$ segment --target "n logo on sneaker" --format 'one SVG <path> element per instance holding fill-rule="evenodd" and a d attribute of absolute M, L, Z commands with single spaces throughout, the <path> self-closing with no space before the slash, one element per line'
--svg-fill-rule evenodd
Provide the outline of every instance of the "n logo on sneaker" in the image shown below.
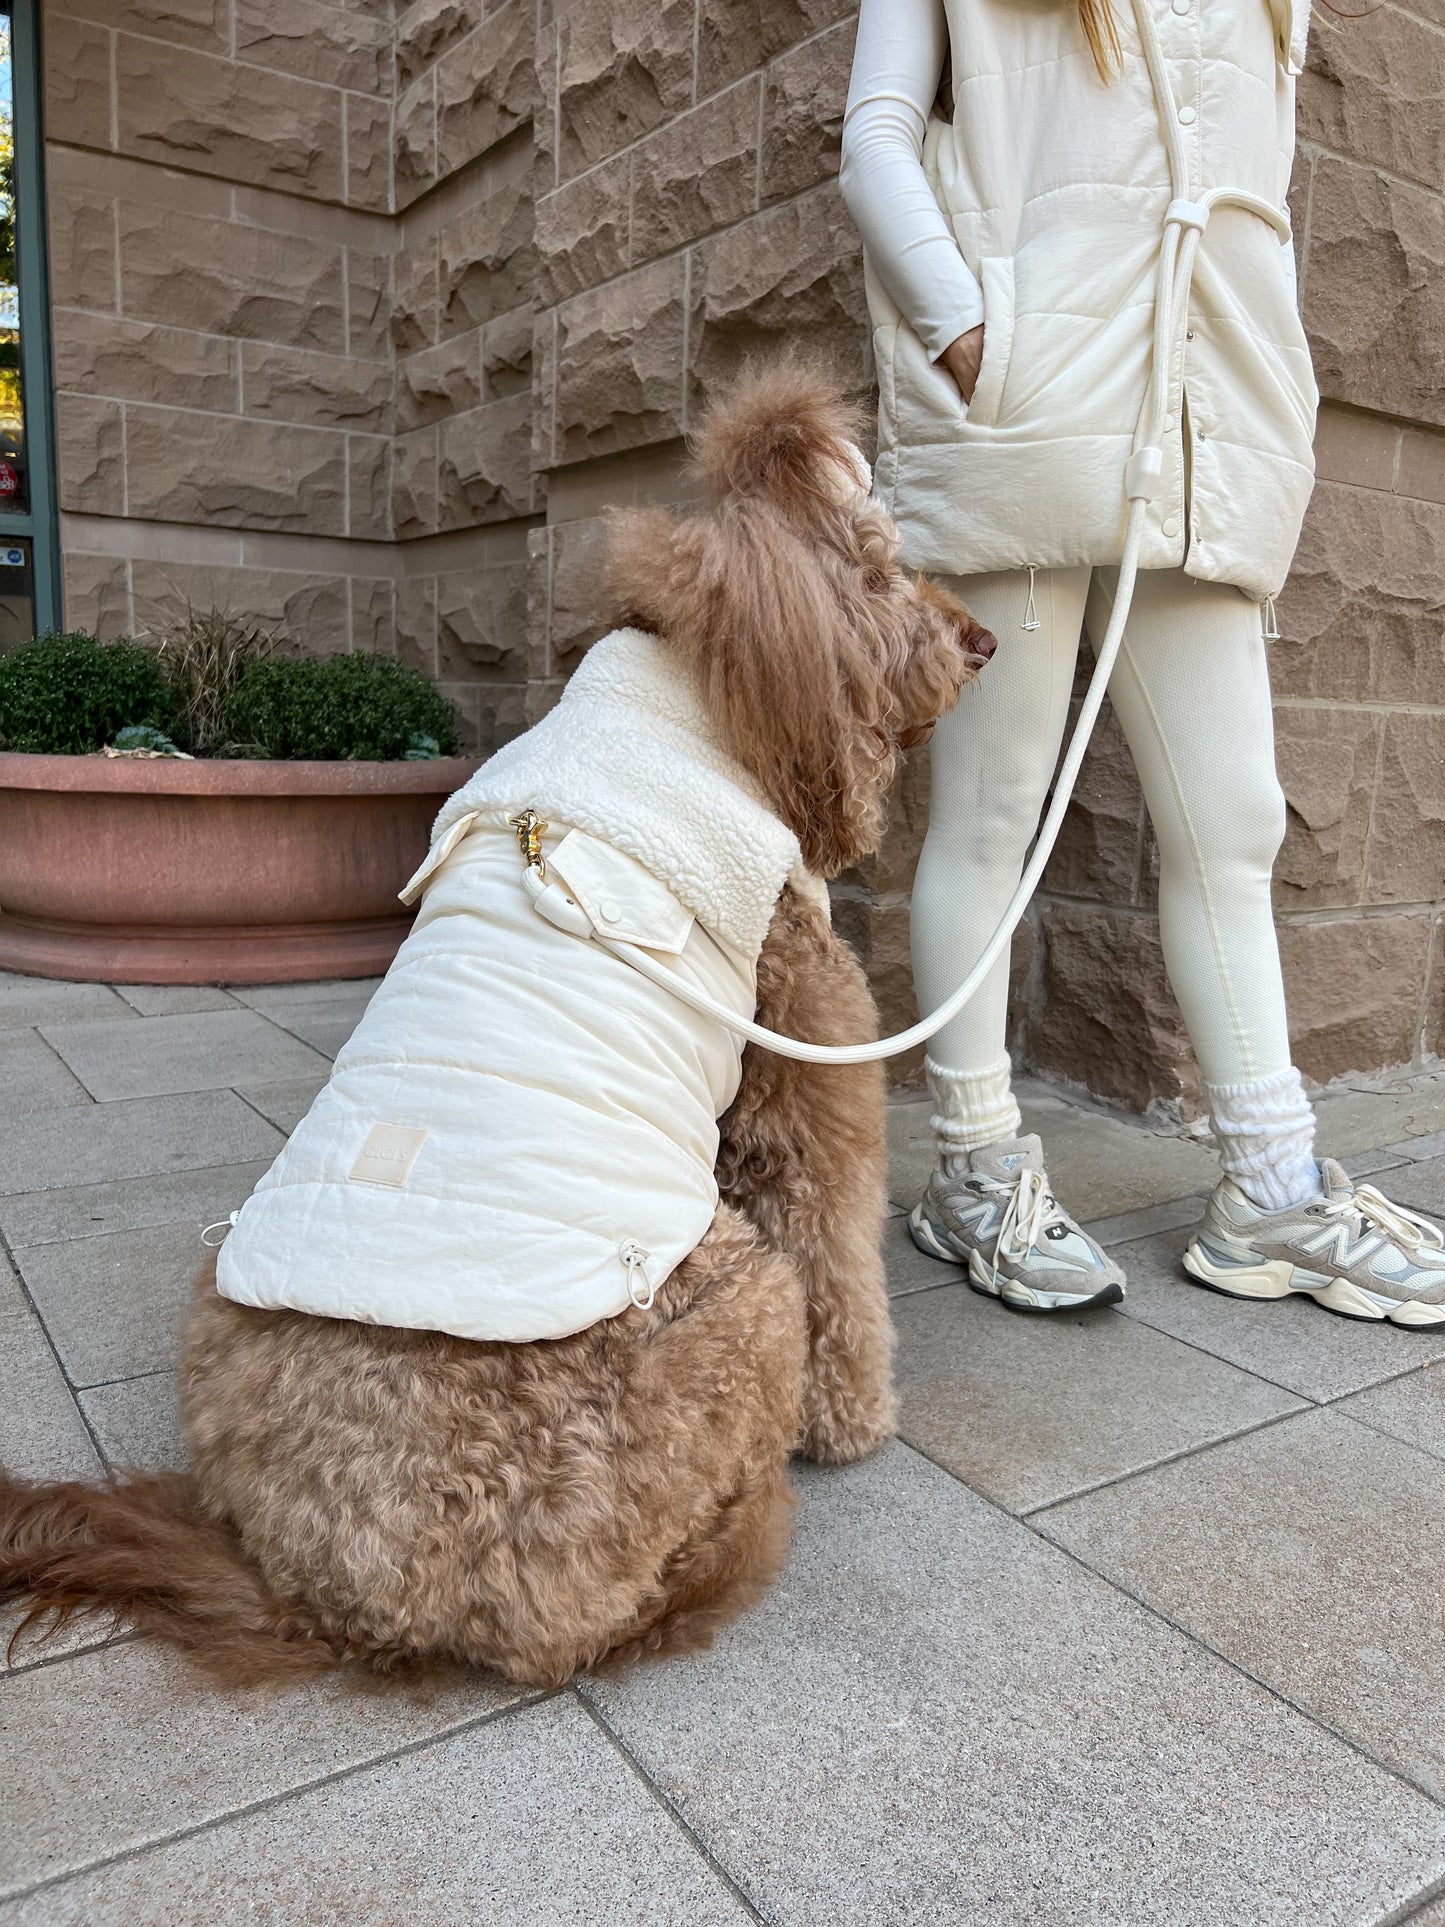
<path fill-rule="evenodd" d="M 1374 1255 L 1386 1240 L 1376 1231 L 1364 1234 L 1357 1243 L 1352 1243 L 1349 1228 L 1341 1223 L 1288 1241 L 1294 1248 L 1307 1255 L 1315 1256 L 1327 1253 L 1331 1261 L 1342 1270 L 1350 1269 Z"/>

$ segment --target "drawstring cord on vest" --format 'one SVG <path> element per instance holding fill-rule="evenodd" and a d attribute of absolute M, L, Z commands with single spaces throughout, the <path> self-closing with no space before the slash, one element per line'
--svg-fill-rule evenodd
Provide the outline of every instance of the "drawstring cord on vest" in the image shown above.
<path fill-rule="evenodd" d="M 1274 598 L 1270 596 L 1265 598 L 1262 604 L 1262 639 L 1267 642 L 1281 640 L 1281 635 L 1278 627 Z"/>
<path fill-rule="evenodd" d="M 938 1009 L 902 1033 L 856 1046 L 826 1046 L 795 1039 L 738 1016 L 637 946 L 602 935 L 568 893 L 546 883 L 540 864 L 529 866 L 526 880 L 539 912 L 575 935 L 590 936 L 655 984 L 744 1039 L 799 1062 L 841 1065 L 881 1060 L 928 1041 L 963 1009 L 981 986 L 1011 938 L 1041 880 L 1059 834 L 1122 642 L 1134 591 L 1145 513 L 1161 482 L 1171 374 L 1177 352 L 1182 359 L 1193 270 L 1202 234 L 1216 205 L 1234 205 L 1257 215 L 1287 239 L 1291 229 L 1280 209 L 1242 189 L 1214 188 L 1192 201 L 1187 195 L 1189 165 L 1149 0 L 1134 0 L 1134 9 L 1168 157 L 1173 195 L 1165 213 L 1154 305 L 1151 373 L 1124 476 L 1128 515 L 1112 611 L 1080 713 L 1030 860 L 996 929 L 967 977 Z M 1032 588 L 1024 627 L 1033 612 Z"/>
<path fill-rule="evenodd" d="M 1035 583 L 1036 569 L 1035 565 L 1028 565 L 1028 589 L 1024 615 L 1019 627 L 1024 631 L 1037 631 L 1041 625 L 1037 614 L 1035 602 Z"/>

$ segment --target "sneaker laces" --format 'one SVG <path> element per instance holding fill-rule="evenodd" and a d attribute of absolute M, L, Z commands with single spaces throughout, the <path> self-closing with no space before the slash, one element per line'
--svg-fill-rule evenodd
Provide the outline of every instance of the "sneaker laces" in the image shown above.
<path fill-rule="evenodd" d="M 1414 1253 L 1423 1247 L 1436 1250 L 1445 1248 L 1445 1235 L 1432 1221 L 1390 1200 L 1376 1188 L 1368 1184 L 1358 1184 L 1346 1198 L 1326 1201 L 1324 1215 L 1349 1221 L 1357 1231 L 1364 1222 L 1392 1238 Z"/>
<path fill-rule="evenodd" d="M 1063 1213 L 1049 1191 L 1045 1174 L 1025 1166 L 1011 1188 L 1012 1194 L 1003 1216 L 995 1242 L 994 1257 L 995 1263 L 1002 1257 L 1021 1263 L 1034 1250 L 1048 1225 L 1062 1221 Z"/>

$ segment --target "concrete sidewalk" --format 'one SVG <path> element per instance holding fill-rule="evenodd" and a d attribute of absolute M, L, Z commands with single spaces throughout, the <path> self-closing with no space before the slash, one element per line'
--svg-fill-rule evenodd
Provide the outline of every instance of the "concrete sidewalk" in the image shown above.
<path fill-rule="evenodd" d="M 319 1687 L 270 1700 L 196 1691 L 169 1655 L 124 1634 L 23 1647 L 0 1687 L 0 1922 L 381 1927 L 381 1923 L 783 1923 L 796 1927 L 1185 1923 L 1445 1924 L 1445 1407 L 1445 1337 L 1348 1323 L 1304 1303 L 1241 1305 L 1190 1286 L 1177 1261 L 1214 1165 L 1206 1146 L 1083 1109 L 1040 1089 L 1027 1103 L 1064 1201 L 1105 1235 L 1131 1276 L 1123 1308 L 1072 1319 L 1023 1319 L 969 1292 L 889 1226 L 903 1409 L 900 1441 L 858 1469 L 801 1472 L 797 1541 L 782 1584 L 711 1652 L 536 1697 L 480 1675 L 424 1706 Z M 109 989 L 0 976 L 0 1461 L 32 1475 L 93 1476 L 104 1463 L 183 1464 L 169 1371 L 201 1226 L 239 1205 L 312 1097 L 372 986 L 324 984 L 241 991 Z M 1445 1213 L 1445 1078 L 1330 1094 L 1321 1143 L 1410 1205 Z M 928 1161 L 925 1105 L 894 1107 L 894 1202 L 910 1203 Z"/>

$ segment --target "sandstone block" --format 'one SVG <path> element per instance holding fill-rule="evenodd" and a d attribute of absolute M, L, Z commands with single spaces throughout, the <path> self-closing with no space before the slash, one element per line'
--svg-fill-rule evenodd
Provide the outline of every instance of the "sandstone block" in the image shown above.
<path fill-rule="evenodd" d="M 700 247 L 694 258 L 693 288 L 698 307 L 692 333 L 692 406 L 700 407 L 731 380 L 750 356 L 775 354 L 789 344 L 800 344 L 848 388 L 860 391 L 868 380 L 870 365 L 860 242 L 833 183 L 776 209 L 768 210 Z"/>
<path fill-rule="evenodd" d="M 1431 959 L 1423 1050 L 1435 1056 L 1445 1055 L 1445 947 L 1445 915 L 1434 920 L 1431 947 Z"/>
<path fill-rule="evenodd" d="M 1314 440 L 1317 479 L 1345 482 L 1358 487 L 1390 491 L 1393 485 L 1401 432 L 1394 424 L 1326 404 L 1319 411 Z"/>
<path fill-rule="evenodd" d="M 461 750 L 463 755 L 476 755 L 480 753 L 481 741 L 481 724 L 479 714 L 477 686 L 467 683 L 442 683 L 437 686 L 456 709 Z"/>
<path fill-rule="evenodd" d="M 600 166 L 540 197 L 536 206 L 536 244 L 539 263 L 539 292 L 543 300 L 552 304 L 624 273 L 629 261 L 629 244 L 632 155 L 626 155 Z"/>
<path fill-rule="evenodd" d="M 535 174 L 538 194 L 561 183 L 557 100 L 559 25 L 555 18 L 545 18 L 545 7 L 539 7 L 539 23 L 535 41 L 538 96 L 533 118 L 532 135 Z"/>
<path fill-rule="evenodd" d="M 913 987 L 908 906 L 891 903 L 872 908 L 867 917 L 866 954 L 860 953 L 878 1009 L 879 1035 L 894 1034 L 912 1024 L 919 1014 Z M 921 1082 L 924 1048 L 916 1047 L 912 1051 L 886 1060 L 885 1073 L 893 1086 Z M 845 940 L 854 941 L 852 933 Z"/>
<path fill-rule="evenodd" d="M 528 0 L 507 0 L 507 5 L 489 8 L 484 27 L 463 39 L 439 58 L 435 66 L 437 111 L 437 170 L 443 179 L 519 128 L 532 112 L 536 83 L 534 63 L 534 10 Z"/>
<path fill-rule="evenodd" d="M 235 0 L 235 58 L 326 85 L 373 96 L 389 95 L 391 84 L 391 33 L 386 18 L 359 10 L 347 10 L 316 0 L 290 0 L 283 10 L 267 0 Z"/>
<path fill-rule="evenodd" d="M 498 184 L 486 197 L 467 207 L 459 217 L 443 225 L 438 234 L 440 329 L 443 334 L 464 332 L 500 313 L 509 311 L 532 299 L 537 277 L 537 256 L 533 242 L 534 222 L 530 177 L 519 174 Z"/>
<path fill-rule="evenodd" d="M 128 564 L 125 559 L 67 551 L 63 557 L 64 601 L 64 625 L 69 628 L 85 630 L 105 640 L 128 634 L 131 628 Z"/>
<path fill-rule="evenodd" d="M 56 397 L 59 505 L 68 511 L 119 516 L 125 512 L 125 491 L 123 410 L 118 402 L 60 393 Z"/>
<path fill-rule="evenodd" d="M 82 146 L 108 148 L 111 144 L 111 36 L 101 26 L 62 15 L 47 19 L 45 50 L 45 95 L 46 129 L 48 137 Z"/>
<path fill-rule="evenodd" d="M 347 533 L 352 539 L 387 541 L 392 537 L 390 499 L 391 442 L 389 437 L 357 434 L 347 436 Z"/>
<path fill-rule="evenodd" d="M 223 54 L 230 53 L 229 8 L 225 0 L 65 0 L 64 14 L 95 22 L 101 26 Z M 51 51 L 50 37 L 55 30 L 46 14 L 47 54 Z M 56 25 L 64 17 L 57 14 Z"/>
<path fill-rule="evenodd" d="M 352 577 L 349 585 L 350 617 L 350 646 L 353 650 L 391 655 L 396 653 L 395 584 L 387 578 Z"/>
<path fill-rule="evenodd" d="M 396 101 L 393 116 L 393 176 L 396 205 L 403 208 L 437 179 L 436 106 L 436 85 L 434 69 L 427 69 L 402 90 Z"/>
<path fill-rule="evenodd" d="M 526 563 L 519 562 L 440 576 L 437 581 L 437 643 L 440 676 L 461 681 L 481 675 L 517 682 L 526 674 L 527 606 Z"/>
<path fill-rule="evenodd" d="M 836 176 L 855 31 L 851 18 L 777 60 L 767 71 L 761 183 L 763 202 L 780 200 Z"/>
<path fill-rule="evenodd" d="M 632 258 L 640 262 L 735 222 L 754 207 L 756 198 L 760 82 L 754 78 L 743 82 L 686 115 L 644 143 L 633 156 L 634 192 L 632 220 Z"/>
<path fill-rule="evenodd" d="M 1438 715 L 1398 714 L 1387 717 L 1368 863 L 1368 896 L 1371 901 L 1417 902 L 1438 900 L 1445 895 L 1445 719 Z"/>
<path fill-rule="evenodd" d="M 1042 1008 L 1030 1029 L 1030 1062 L 1041 1071 L 1077 1081 L 1096 1093 L 1119 1100 L 1142 1112 L 1156 1099 L 1189 1102 L 1198 1088 L 1198 1077 L 1182 1019 L 1167 984 L 1156 919 L 1116 909 L 1055 905 L 1042 918 Z"/>
<path fill-rule="evenodd" d="M 48 190 L 49 274 L 52 303 L 99 312 L 115 312 L 119 299 L 114 203 L 96 200 L 90 195 L 55 185 Z"/>
<path fill-rule="evenodd" d="M 698 93 L 704 97 L 833 22 L 847 18 L 856 11 L 856 0 L 700 0 L 698 22 Z"/>
<path fill-rule="evenodd" d="M 390 329 L 393 300 L 391 257 L 352 247 L 345 249 L 345 279 L 347 291 L 347 348 L 353 356 L 389 361 Z"/>
<path fill-rule="evenodd" d="M 401 359 L 397 365 L 397 426 L 404 431 L 476 408 L 481 402 L 480 331 L 475 330 L 468 334 L 454 337 Z"/>
<path fill-rule="evenodd" d="M 533 328 L 531 393 L 532 399 L 531 463 L 535 475 L 544 476 L 556 459 L 556 387 L 557 341 L 559 331 L 558 310 L 536 315 Z"/>
<path fill-rule="evenodd" d="M 57 307 L 52 310 L 52 347 L 56 388 L 63 390 L 227 412 L 238 411 L 237 345 L 220 337 Z"/>
<path fill-rule="evenodd" d="M 1430 923 L 1429 917 L 1404 915 L 1389 917 L 1353 917 L 1331 922 L 1284 922 L 1279 932 L 1290 1015 L 1291 1040 L 1296 1062 L 1307 1075 L 1322 1081 L 1352 1071 L 1368 1071 L 1412 1061 L 1418 1046 Z"/>
<path fill-rule="evenodd" d="M 906 754 L 890 795 L 888 825 L 881 847 L 870 863 L 867 882 L 872 892 L 879 896 L 894 894 L 905 896 L 911 891 L 918 858 L 928 826 L 930 801 L 931 751 L 923 746 Z"/>
<path fill-rule="evenodd" d="M 386 432 L 390 428 L 392 379 L 385 363 L 250 342 L 240 345 L 244 408 L 247 414 L 295 422 Z"/>
<path fill-rule="evenodd" d="M 482 375 L 487 398 L 492 399 L 531 388 L 534 318 L 530 307 L 519 307 L 507 315 L 499 316 L 488 322 L 482 334 Z"/>
<path fill-rule="evenodd" d="M 416 0 L 399 15 L 396 30 L 397 79 L 402 86 L 407 85 L 444 51 L 478 25 L 484 10 L 479 0 Z"/>
<path fill-rule="evenodd" d="M 382 212 L 391 207 L 392 130 L 390 102 L 353 93 L 343 96 L 346 163 L 345 196 L 348 204 Z"/>
<path fill-rule="evenodd" d="M 346 481 L 345 436 L 331 431 L 234 417 L 206 418 L 162 408 L 128 405 L 126 420 L 127 513 L 146 519 L 336 535 L 346 534 Z"/>
<path fill-rule="evenodd" d="M 346 346 L 342 251 L 334 245 L 252 227 L 184 215 L 172 209 L 122 201 L 119 208 L 123 312 L 129 317 L 191 328 L 203 332 L 343 352 Z"/>
<path fill-rule="evenodd" d="M 1106 700 L 1082 767 L 1073 802 L 1045 875 L 1044 888 L 1049 892 L 1125 905 L 1138 902 L 1144 803 L 1133 761 L 1115 712 Z M 1093 661 L 1081 661 L 1076 672 L 1076 692 L 1087 680 Z M 1070 714 L 1070 731 L 1076 718 L 1076 709 Z"/>
<path fill-rule="evenodd" d="M 437 672 L 436 630 L 436 580 L 432 575 L 404 577 L 396 583 L 395 610 L 397 655 L 405 662 L 435 680 Z"/>
<path fill-rule="evenodd" d="M 602 587 L 607 548 L 606 524 L 599 516 L 557 525 L 551 529 L 552 568 L 549 633 L 551 662 L 561 673 L 570 673 L 603 628 Z"/>
<path fill-rule="evenodd" d="M 477 717 L 476 754 L 488 757 L 531 725 L 527 714 L 528 684 L 487 684 L 478 685 L 473 694 Z"/>
<path fill-rule="evenodd" d="M 437 243 L 435 234 L 413 239 L 409 238 L 394 258 L 394 289 L 391 319 L 391 340 L 397 354 L 407 354 L 437 341 L 439 322 Z"/>
<path fill-rule="evenodd" d="M 350 647 L 348 584 L 342 577 L 298 570 L 284 571 L 255 567 L 225 567 L 166 561 L 137 561 L 131 564 L 136 630 L 153 634 L 184 616 L 186 606 L 242 610 L 282 638 L 287 654 L 331 654 Z"/>
<path fill-rule="evenodd" d="M 1366 848 L 1381 735 L 1380 717 L 1366 710 L 1285 706 L 1278 708 L 1275 715 L 1276 763 L 1288 804 L 1286 837 L 1275 870 L 1276 902 L 1282 909 L 1341 906 L 1364 901 Z"/>
<path fill-rule="evenodd" d="M 1401 433 L 1399 467 L 1396 488 L 1400 494 L 1438 503 L 1445 503 L 1445 435 L 1408 428 Z"/>
<path fill-rule="evenodd" d="M 559 179 L 565 180 L 668 121 L 691 101 L 693 74 L 693 0 L 576 0 L 559 19 Z"/>
<path fill-rule="evenodd" d="M 1445 506 L 1326 481 L 1316 487 L 1289 582 L 1278 606 L 1282 641 L 1271 645 L 1271 668 L 1277 693 L 1326 700 L 1445 704 L 1445 588 L 1438 559 L 1445 550 Z"/>
<path fill-rule="evenodd" d="M 438 430 L 435 424 L 396 436 L 393 448 L 392 481 L 392 518 L 395 535 L 400 538 L 435 532 L 440 524 L 438 488 Z"/>
<path fill-rule="evenodd" d="M 466 527 L 528 513 L 531 507 L 530 434 L 530 396 L 524 393 L 491 402 L 467 414 L 448 418 L 439 425 L 439 491 L 442 527 Z"/>
<path fill-rule="evenodd" d="M 1321 144 L 1332 151 L 1438 190 L 1445 153 L 1445 45 L 1438 31 L 1392 6 L 1364 11 L 1348 30 L 1312 32 L 1306 70 L 1298 84 L 1298 139 Z"/>
<path fill-rule="evenodd" d="M 1317 378 L 1323 396 L 1418 421 L 1445 424 L 1445 370 L 1437 348 L 1445 332 L 1445 208 L 1438 195 L 1323 155 L 1316 162 L 1312 190 L 1304 309 Z"/>
<path fill-rule="evenodd" d="M 244 64 L 121 34 L 116 41 L 117 125 L 120 152 L 254 186 L 268 186 L 331 201 L 342 198 L 342 141 L 340 95 L 333 89 L 252 68 Z"/>
<path fill-rule="evenodd" d="M 684 313 L 684 262 L 675 258 L 647 266 L 599 290 L 579 296 L 559 310 L 556 388 L 556 459 L 564 462 L 669 439 L 682 433 Z"/>

